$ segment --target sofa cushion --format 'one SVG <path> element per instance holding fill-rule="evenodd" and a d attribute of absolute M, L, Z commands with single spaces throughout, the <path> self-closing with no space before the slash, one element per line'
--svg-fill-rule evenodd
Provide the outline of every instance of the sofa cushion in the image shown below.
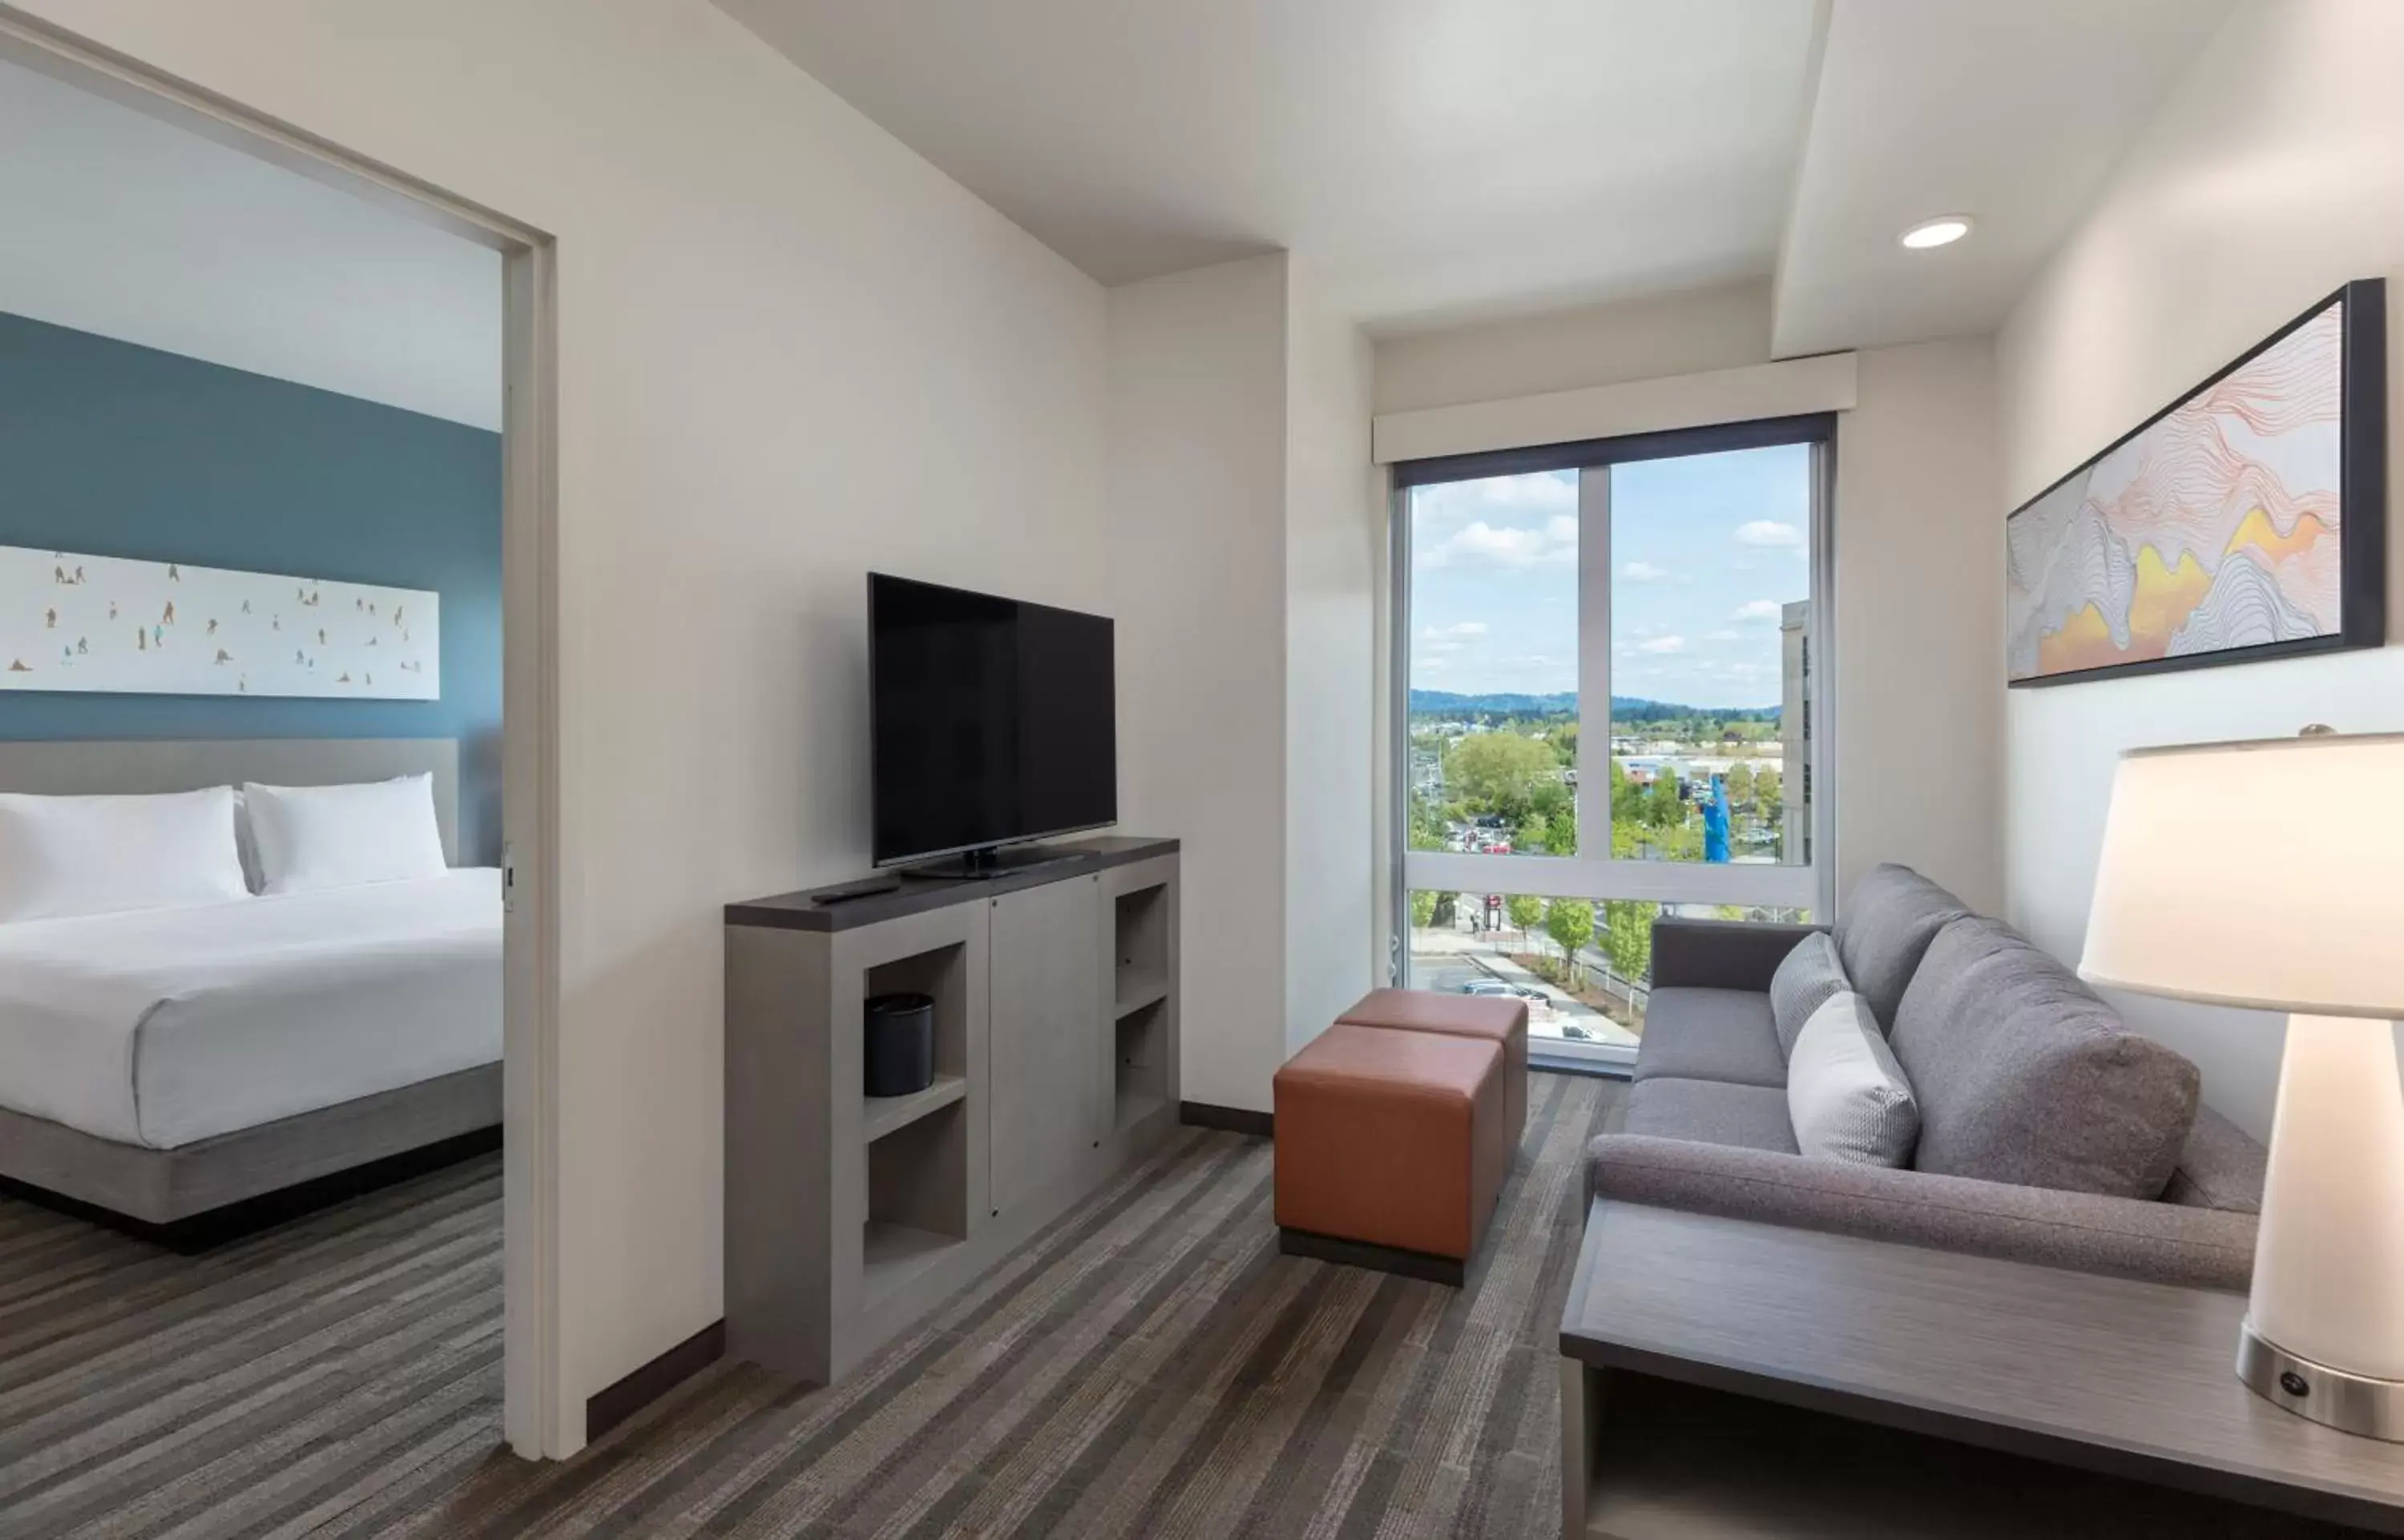
<path fill-rule="evenodd" d="M 1973 916 L 1948 923 L 1927 950 L 1893 1025 L 1891 1044 L 1919 1100 L 1922 1123 L 1915 1169 L 2038 1187 L 2141 1198 L 2159 1197 L 2171 1177 L 2196 1113 L 2200 1076 L 2194 1065 L 2173 1051 L 2124 1029 L 2116 1013 L 2064 968 L 1999 921 Z"/>
<path fill-rule="evenodd" d="M 2267 1173 L 2267 1150 L 2208 1105 L 2200 1104 L 2173 1176 L 2161 1196 L 2164 1202 L 2244 1214 L 2258 1214 Z"/>
<path fill-rule="evenodd" d="M 1772 1024 L 1769 997 L 1757 992 L 1707 987 L 1655 988 L 1647 1005 L 1644 1031 L 1632 1078 L 1640 1083 L 1661 1076 L 1726 1082 L 1754 1086 L 1783 1087 L 1787 1069 Z"/>
<path fill-rule="evenodd" d="M 1913 1095 L 1866 1001 L 1848 989 L 1830 997 L 1803 1027 L 1790 1059 L 1787 1094 L 1790 1117 L 1800 1152 L 1807 1156 L 1894 1168 L 1908 1166 L 1918 1130 L 1918 1115 Z"/>
<path fill-rule="evenodd" d="M 1769 983 L 1768 997 L 1777 1038 L 1782 1057 L 1791 1059 L 1796 1040 L 1806 1023 L 1832 996 L 1851 989 L 1832 936 L 1817 931 L 1797 944 L 1781 962 Z"/>
<path fill-rule="evenodd" d="M 1892 1031 L 1901 1000 L 1933 938 L 1946 924 L 1972 912 L 1953 895 L 1906 866 L 1888 863 L 1876 866 L 1849 892 L 1834 932 L 1839 958 L 1852 987 L 1866 998 L 1882 1028 Z"/>
<path fill-rule="evenodd" d="M 1789 1155 L 1799 1154 L 1788 1115 L 1785 1091 L 1780 1088 L 1662 1076 L 1633 1085 L 1628 1095 L 1624 1128 L 1627 1134 L 1691 1141 Z"/>

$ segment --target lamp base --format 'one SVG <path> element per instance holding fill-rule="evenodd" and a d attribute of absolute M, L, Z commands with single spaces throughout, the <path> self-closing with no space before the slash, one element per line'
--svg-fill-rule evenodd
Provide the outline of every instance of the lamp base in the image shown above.
<path fill-rule="evenodd" d="M 2238 1377 L 2250 1390 L 2294 1414 L 2349 1434 L 2393 1442 L 2404 1442 L 2404 1381 L 2380 1379 L 2349 1373 L 2298 1356 L 2257 1335 L 2250 1317 L 2242 1327 L 2237 1361 Z"/>

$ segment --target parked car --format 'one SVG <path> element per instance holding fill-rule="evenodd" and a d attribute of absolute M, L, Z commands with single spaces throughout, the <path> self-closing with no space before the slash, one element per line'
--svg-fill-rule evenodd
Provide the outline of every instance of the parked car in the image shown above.
<path fill-rule="evenodd" d="M 1502 997 L 1512 996 L 1521 992 L 1500 980 L 1489 977 L 1481 977 L 1466 981 L 1459 987 L 1459 992 L 1472 996 Z"/>

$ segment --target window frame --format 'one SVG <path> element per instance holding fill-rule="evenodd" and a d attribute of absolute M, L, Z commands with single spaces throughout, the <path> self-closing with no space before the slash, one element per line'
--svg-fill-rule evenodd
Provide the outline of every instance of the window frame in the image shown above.
<path fill-rule="evenodd" d="M 1837 413 L 1821 413 L 1401 462 L 1391 466 L 1390 571 L 1391 849 L 1391 978 L 1398 985 L 1408 980 L 1411 893 L 1415 890 L 1809 909 L 1824 922 L 1834 916 L 1836 864 L 1836 572 L 1835 511 Z M 1804 631 L 1809 753 L 1803 768 L 1811 810 L 1807 860 L 1794 864 L 1624 861 L 1603 856 L 1481 855 L 1409 849 L 1413 556 L 1411 498 L 1417 487 L 1570 469 L 1579 473 L 1579 778 L 1577 806 L 1580 849 L 1609 849 L 1613 595 L 1610 541 L 1609 471 L 1619 464 L 1794 444 L 1811 448 L 1810 533 L 1810 613 Z M 1609 1064 L 1629 1061 L 1629 1050 L 1545 1040 L 1546 1054 Z M 1600 732 L 1586 731 L 1599 706 Z"/>

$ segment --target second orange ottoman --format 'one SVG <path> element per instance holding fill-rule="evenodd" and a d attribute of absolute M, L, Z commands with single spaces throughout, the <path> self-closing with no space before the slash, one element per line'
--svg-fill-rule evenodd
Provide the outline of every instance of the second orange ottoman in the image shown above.
<path fill-rule="evenodd" d="M 1335 1018 L 1340 1022 L 1483 1039 L 1502 1045 L 1505 1057 L 1505 1115 L 1515 1148 L 1524 1133 L 1528 1087 L 1529 1008 L 1525 999 L 1442 993 L 1425 990 L 1377 988 Z"/>
<path fill-rule="evenodd" d="M 1494 1042 L 1439 1033 L 1337 1023 L 1283 1065 L 1275 1077 L 1275 1211 L 1283 1252 L 1460 1285 L 1492 1213 L 1517 1142 L 1517 1131 L 1505 1127 L 1504 1051 Z"/>

